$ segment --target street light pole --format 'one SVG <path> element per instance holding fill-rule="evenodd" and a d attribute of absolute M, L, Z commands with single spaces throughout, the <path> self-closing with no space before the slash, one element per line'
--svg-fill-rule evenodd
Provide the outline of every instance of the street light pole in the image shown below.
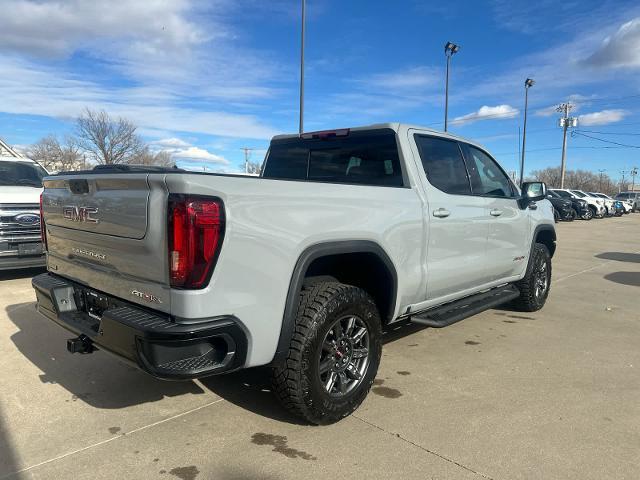
<path fill-rule="evenodd" d="M 444 129 L 446 133 L 448 126 L 448 100 L 449 78 L 449 74 L 450 60 L 453 55 L 459 51 L 460 46 L 452 43 L 453 42 L 448 42 L 445 44 L 446 66 L 445 94 L 445 108 Z"/>
<path fill-rule="evenodd" d="M 635 190 L 635 177 L 638 173 L 638 168 L 634 166 L 630 173 L 632 177 L 632 186 L 631 191 L 634 192 Z"/>
<path fill-rule="evenodd" d="M 521 158 L 520 171 L 519 186 L 522 187 L 524 170 L 525 155 L 526 135 L 527 120 L 528 98 L 528 89 L 536 83 L 532 78 L 527 78 L 524 83 L 525 87 L 525 98 L 524 119 L 523 132 L 522 147 Z"/>
<path fill-rule="evenodd" d="M 300 81 L 299 104 L 299 135 L 302 135 L 303 131 L 304 105 L 304 65 L 305 43 L 305 32 L 306 0 L 301 0 L 301 42 L 300 65 Z"/>

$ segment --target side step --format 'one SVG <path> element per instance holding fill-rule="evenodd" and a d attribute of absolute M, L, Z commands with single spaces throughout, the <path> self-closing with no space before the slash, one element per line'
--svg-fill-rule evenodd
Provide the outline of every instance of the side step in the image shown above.
<path fill-rule="evenodd" d="M 416 314 L 410 317 L 410 322 L 431 327 L 438 328 L 445 327 L 486 310 L 508 302 L 518 297 L 520 293 L 517 287 L 513 285 L 505 285 L 507 286 L 497 288 L 454 301 L 421 313 Z"/>

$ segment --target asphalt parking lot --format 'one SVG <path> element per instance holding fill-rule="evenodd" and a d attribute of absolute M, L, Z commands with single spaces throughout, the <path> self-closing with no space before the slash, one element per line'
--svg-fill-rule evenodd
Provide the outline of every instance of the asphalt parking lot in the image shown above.
<path fill-rule="evenodd" d="M 310 427 L 284 414 L 269 391 L 265 371 L 255 370 L 188 383 L 160 382 L 99 352 L 85 356 L 67 354 L 65 344 L 69 334 L 35 313 L 30 278 L 33 272 L 0 276 L 0 479 L 127 479 L 131 478 L 198 479 L 362 478 L 513 479 L 640 479 L 640 213 L 617 218 L 558 224 L 559 247 L 553 262 L 553 282 L 549 300 L 542 312 L 524 314 L 503 309 L 491 310 L 442 330 L 406 328 L 387 335 L 379 378 L 365 403 L 354 415 L 330 427 Z"/>

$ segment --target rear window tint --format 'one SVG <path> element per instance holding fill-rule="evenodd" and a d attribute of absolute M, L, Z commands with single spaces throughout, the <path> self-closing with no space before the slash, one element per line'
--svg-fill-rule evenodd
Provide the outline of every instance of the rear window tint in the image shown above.
<path fill-rule="evenodd" d="M 399 187 L 404 185 L 395 132 L 389 129 L 377 129 L 379 130 L 350 132 L 347 136 L 340 136 L 323 139 L 290 139 L 272 142 L 263 173 L 263 178 L 301 180 L 323 182 L 356 184 Z"/>
<path fill-rule="evenodd" d="M 434 137 L 419 135 L 415 135 L 415 140 L 418 147 L 424 170 L 431 185 L 448 194 L 471 194 L 470 184 L 464 161 L 457 142 L 439 137 Z"/>

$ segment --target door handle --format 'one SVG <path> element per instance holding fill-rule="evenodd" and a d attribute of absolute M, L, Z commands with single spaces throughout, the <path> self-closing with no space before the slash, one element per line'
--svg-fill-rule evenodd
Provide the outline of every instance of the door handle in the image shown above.
<path fill-rule="evenodd" d="M 498 209 L 493 209 L 490 211 L 490 215 L 496 217 L 502 215 L 503 211 Z"/>
<path fill-rule="evenodd" d="M 450 214 L 451 213 L 447 210 L 443 208 L 439 208 L 433 211 L 433 216 L 439 218 L 444 218 L 449 216 Z"/>

